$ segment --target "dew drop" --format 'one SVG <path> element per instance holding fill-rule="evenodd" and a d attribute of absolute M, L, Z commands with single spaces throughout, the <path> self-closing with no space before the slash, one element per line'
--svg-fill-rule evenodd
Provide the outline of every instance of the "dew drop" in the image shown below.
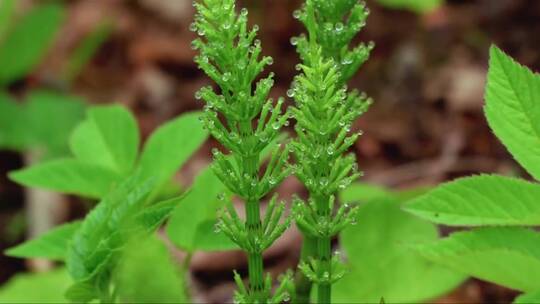
<path fill-rule="evenodd" d="M 287 91 L 287 95 L 289 98 L 293 98 L 295 95 L 295 91 L 294 89 L 290 89 Z"/>

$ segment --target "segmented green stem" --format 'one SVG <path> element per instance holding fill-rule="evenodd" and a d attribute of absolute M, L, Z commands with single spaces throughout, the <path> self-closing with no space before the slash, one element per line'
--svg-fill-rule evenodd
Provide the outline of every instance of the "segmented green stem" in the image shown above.
<path fill-rule="evenodd" d="M 325 278 L 329 278 L 331 274 L 331 237 L 317 237 L 317 257 L 321 264 L 320 270 L 319 277 Z M 316 196 L 317 212 L 320 217 L 324 218 L 328 221 L 330 218 L 331 212 L 329 204 L 330 196 Z M 318 297 L 317 296 L 318 302 L 316 303 L 330 303 L 331 297 L 331 285 L 329 282 L 325 282 L 318 285 L 317 289 Z"/>
<path fill-rule="evenodd" d="M 300 271 L 297 271 L 295 279 L 296 295 L 294 298 L 294 303 L 298 304 L 309 303 L 310 299 L 312 283 L 310 279 L 306 277 L 304 273 Z M 302 232 L 303 238 L 301 253 L 300 262 L 308 262 L 310 258 L 314 258 L 317 253 L 317 239 L 313 237 L 306 233 Z"/>

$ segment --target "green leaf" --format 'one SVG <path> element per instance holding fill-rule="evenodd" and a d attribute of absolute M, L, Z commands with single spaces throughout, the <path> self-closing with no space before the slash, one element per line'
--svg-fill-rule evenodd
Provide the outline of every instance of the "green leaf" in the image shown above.
<path fill-rule="evenodd" d="M 130 231 L 131 227 L 125 225 L 131 223 L 136 213 L 143 208 L 145 200 L 155 185 L 152 180 L 144 180 L 138 175 L 133 175 L 120 184 L 117 188 L 105 197 L 85 218 L 80 229 L 74 235 L 69 247 L 67 259 L 68 270 L 77 283 L 88 284 L 102 288 L 108 285 L 110 273 L 114 267 L 118 250 L 125 244 L 124 233 Z M 101 290 L 97 290 L 96 294 L 101 294 Z"/>
<path fill-rule="evenodd" d="M 125 174 L 129 172 L 133 167 L 137 157 L 139 142 L 139 133 L 137 123 L 132 114 L 125 107 L 118 105 L 111 105 L 107 106 L 100 106 L 91 108 L 88 112 L 88 119 L 78 126 L 72 136 L 70 144 L 72 151 L 77 158 L 88 163 L 98 164 L 114 170 L 119 173 Z"/>
<path fill-rule="evenodd" d="M 434 243 L 420 244 L 416 248 L 419 253 L 432 261 L 478 278 L 511 288 L 527 292 L 532 292 L 540 289 L 540 249 L 538 245 L 540 241 L 540 234 L 532 230 L 519 227 L 489 227 L 487 228 L 480 228 L 470 231 L 455 233 L 445 239 Z"/>
<path fill-rule="evenodd" d="M 105 168 L 71 159 L 58 159 L 33 166 L 25 169 L 14 171 L 9 173 L 9 178 L 18 183 L 27 187 L 41 188 L 65 193 L 81 195 L 86 197 L 97 198 L 103 197 L 114 185 L 118 181 L 119 177 L 116 173 Z"/>
<path fill-rule="evenodd" d="M 339 198 L 342 203 L 354 203 L 370 201 L 374 199 L 387 197 L 393 195 L 391 192 L 383 187 L 372 185 L 360 183 L 354 183 L 339 193 Z"/>
<path fill-rule="evenodd" d="M 523 304 L 540 303 L 540 290 L 538 291 L 532 292 L 520 295 L 512 302 L 515 304 Z"/>
<path fill-rule="evenodd" d="M 200 112 L 192 112 L 181 116 L 163 125 L 152 134 L 145 145 L 141 157 L 139 166 L 143 174 L 147 176 L 154 176 L 158 178 L 159 184 L 164 183 L 171 178 L 204 142 L 208 136 L 208 132 L 203 129 L 202 125 L 198 119 L 201 114 Z"/>
<path fill-rule="evenodd" d="M 174 198 L 161 202 L 154 204 L 151 206 L 146 208 L 140 212 L 136 216 L 136 220 L 139 225 L 149 231 L 154 231 L 169 217 L 172 212 L 180 203 L 185 197 L 188 193 L 184 193 L 182 196 Z"/>
<path fill-rule="evenodd" d="M 434 298 L 456 288 L 466 277 L 424 259 L 408 247 L 409 243 L 432 241 L 438 239 L 438 233 L 435 225 L 418 219 L 400 210 L 400 205 L 398 199 L 384 198 L 368 202 L 361 205 L 358 215 L 358 224 L 343 231 L 340 235 L 340 241 L 350 264 L 350 272 L 333 286 L 333 301 L 339 303 L 355 303 L 359 302 L 378 303 L 382 297 L 389 303 L 395 302 L 404 303 L 416 303 Z"/>
<path fill-rule="evenodd" d="M 490 52 L 490 63 L 486 91 L 486 102 L 485 111 L 488 122 L 493 131 L 514 157 L 535 179 L 540 180 L 540 124 L 537 123 L 540 119 L 540 76 L 519 64 L 496 47 L 492 46 Z"/>
<path fill-rule="evenodd" d="M 55 260 L 64 260 L 67 252 L 68 244 L 76 230 L 80 228 L 81 222 L 77 221 L 58 226 L 38 237 L 11 248 L 5 251 L 5 254 L 9 256 L 23 258 L 45 258 Z"/>
<path fill-rule="evenodd" d="M 15 0 L 4 0 L 0 2 L 0 42 L 1 42 L 6 32 L 10 27 L 12 20 L 14 16 L 15 8 Z"/>
<path fill-rule="evenodd" d="M 188 301 L 184 292 L 184 279 L 181 272 L 177 267 L 164 244 L 155 237 L 150 237 L 142 240 L 138 239 L 133 241 L 125 247 L 118 269 L 115 276 L 118 295 L 122 303 L 187 303 Z"/>
<path fill-rule="evenodd" d="M 404 9 L 412 11 L 418 13 L 426 13 L 432 11 L 437 8 L 441 6 L 444 2 L 444 0 L 377 0 L 380 4 L 390 8 L 397 9 Z"/>
<path fill-rule="evenodd" d="M 0 92 L 0 149 L 6 149 L 22 151 L 27 147 L 27 141 L 28 143 L 26 124 L 24 123 L 25 117 L 20 105 L 18 105 L 6 92 Z"/>
<path fill-rule="evenodd" d="M 64 292 L 70 284 L 71 280 L 67 272 L 63 267 L 55 270 L 47 272 L 34 274 L 30 273 L 18 274 L 11 279 L 0 288 L 0 303 L 69 303 L 64 296 Z"/>
<path fill-rule="evenodd" d="M 64 14 L 63 6 L 56 4 L 46 4 L 35 7 L 27 14 L 15 25 L 2 42 L 0 50 L 0 85 L 5 85 L 10 83 L 23 77 L 34 69 L 41 60 L 52 42 L 62 22 Z"/>
<path fill-rule="evenodd" d="M 107 21 L 102 22 L 85 37 L 69 57 L 65 66 L 64 71 L 65 78 L 70 81 L 76 78 L 98 50 L 103 43 L 107 40 L 111 33 L 113 28 L 111 22 Z"/>
<path fill-rule="evenodd" d="M 35 91 L 30 93 L 26 100 L 23 110 L 26 116 L 27 122 L 26 128 L 28 135 L 30 147 L 40 149 L 46 152 L 48 156 L 60 156 L 68 154 L 68 140 L 75 126 L 83 120 L 85 107 L 83 102 L 80 98 L 73 96 L 61 94 L 49 91 Z"/>
<path fill-rule="evenodd" d="M 447 183 L 412 201 L 406 205 L 405 210 L 418 216 L 440 224 L 455 226 L 515 225 L 540 225 L 540 203 L 538 199 L 540 195 L 540 185 L 514 178 L 491 175 L 481 175 L 472 177 L 463 178 Z"/>
<path fill-rule="evenodd" d="M 237 247 L 234 243 L 227 238 L 223 233 L 218 233 L 214 232 L 213 224 L 217 223 L 217 210 L 223 206 L 222 202 L 216 197 L 220 194 L 226 192 L 226 188 L 214 174 L 209 167 L 198 175 L 189 193 L 173 212 L 166 228 L 167 235 L 174 244 L 190 253 L 196 250 L 207 250 L 207 251 L 232 249 Z M 207 240 L 212 237 L 214 242 L 200 241 L 201 237 Z M 204 238 L 203 234 L 210 234 Z M 213 228 L 208 229 L 209 225 Z"/>
<path fill-rule="evenodd" d="M 100 106 L 91 108 L 88 112 L 88 118 L 77 127 L 73 133 L 70 143 L 71 150 L 76 157 L 82 161 L 89 163 L 96 164 L 109 168 L 119 173 L 126 173 L 132 169 L 137 157 L 139 142 L 139 130 L 134 117 L 126 108 L 118 105 L 111 105 L 109 106 Z"/>

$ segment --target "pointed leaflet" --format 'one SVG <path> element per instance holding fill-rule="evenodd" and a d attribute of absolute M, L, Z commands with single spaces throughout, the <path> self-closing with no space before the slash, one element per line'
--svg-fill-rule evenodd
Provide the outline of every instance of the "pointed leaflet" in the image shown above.
<path fill-rule="evenodd" d="M 11 248 L 5 251 L 5 254 L 9 256 L 23 258 L 43 258 L 55 260 L 64 260 L 67 252 L 68 244 L 76 230 L 80 227 L 81 222 L 77 221 L 75 222 L 69 223 L 56 227 L 42 235 Z"/>
<path fill-rule="evenodd" d="M 117 172 L 125 174 L 132 170 L 137 157 L 139 145 L 139 132 L 136 120 L 133 116 L 125 107 L 118 105 L 111 105 L 94 107 L 88 110 L 87 118 L 73 133 L 70 144 L 72 151 L 77 158 L 83 161 L 96 164 L 107 167 Z"/>
<path fill-rule="evenodd" d="M 14 25 L 1 42 L 0 47 L 0 85 L 6 85 L 23 77 L 32 71 L 44 56 L 48 48 L 52 42 L 60 26 L 63 19 L 64 13 L 63 7 L 59 4 L 45 4 L 37 6 L 33 9 Z"/>
<path fill-rule="evenodd" d="M 540 203 L 538 199 L 540 195 L 540 185 L 513 178 L 491 175 L 482 175 L 464 178 L 445 184 L 406 204 L 405 210 L 418 216 L 440 224 L 456 226 L 513 225 L 540 225 Z"/>
<path fill-rule="evenodd" d="M 119 177 L 116 173 L 106 168 L 72 159 L 58 159 L 33 166 L 28 168 L 10 172 L 9 178 L 20 184 L 29 187 L 41 188 L 65 193 L 74 194 L 94 198 L 102 198 L 114 185 L 118 181 Z"/>
<path fill-rule="evenodd" d="M 135 218 L 136 223 L 148 231 L 153 231 L 157 229 L 163 223 L 186 196 L 190 192 L 186 192 L 180 196 L 161 202 L 157 203 L 145 208 L 136 215 Z"/>
<path fill-rule="evenodd" d="M 183 165 L 204 142 L 208 136 L 208 132 L 204 130 L 201 123 L 199 122 L 200 112 L 192 112 L 181 116 L 165 124 L 159 128 L 153 133 L 145 144 L 141 157 L 139 165 L 143 175 L 154 176 L 158 179 L 158 184 L 162 184 L 172 177 L 177 170 Z"/>
<path fill-rule="evenodd" d="M 101 274 L 99 272 L 107 271 L 114 265 L 110 265 L 114 251 L 123 245 L 122 238 L 122 230 L 123 224 L 127 223 L 137 211 L 141 209 L 147 196 L 155 184 L 150 180 L 141 180 L 140 176 L 136 175 L 129 178 L 120 185 L 106 197 L 86 216 L 81 227 L 75 234 L 68 250 L 67 265 L 71 275 L 78 282 L 84 282 L 93 278 L 99 278 Z"/>
<path fill-rule="evenodd" d="M 350 272 L 334 285 L 333 296 L 333 302 L 340 303 L 373 302 L 378 303 L 382 297 L 390 303 L 397 302 L 417 303 L 434 298 L 457 287 L 465 278 L 465 276 L 435 264 L 421 257 L 406 245 L 412 242 L 424 242 L 438 240 L 438 233 L 435 225 L 418 219 L 400 210 L 400 202 L 395 197 L 389 196 L 375 199 L 361 205 L 358 214 L 358 224 L 343 231 L 340 235 L 340 241 L 350 264 Z"/>
<path fill-rule="evenodd" d="M 491 47 L 490 54 L 490 65 L 486 93 L 486 103 L 485 112 L 490 126 L 498 137 L 514 157 L 534 178 L 540 181 L 540 76 L 535 74 L 525 67 L 521 66 L 495 46 Z"/>
<path fill-rule="evenodd" d="M 540 289 L 540 242 L 540 234 L 532 230 L 519 227 L 491 227 L 489 228 L 480 228 L 470 231 L 454 233 L 449 237 L 441 241 L 417 245 L 416 250 L 423 256 L 437 263 L 478 278 L 515 289 L 527 292 L 535 291 Z"/>

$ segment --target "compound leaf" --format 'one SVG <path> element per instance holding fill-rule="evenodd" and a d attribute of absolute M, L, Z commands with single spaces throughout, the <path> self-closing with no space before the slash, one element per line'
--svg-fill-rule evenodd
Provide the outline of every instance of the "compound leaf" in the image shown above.
<path fill-rule="evenodd" d="M 485 98 L 486 102 L 485 111 L 488 122 L 493 131 L 514 157 L 535 179 L 540 180 L 540 124 L 537 123 L 540 119 L 540 76 L 519 64 L 496 47 L 492 46 L 490 52 L 490 64 Z"/>
<path fill-rule="evenodd" d="M 55 260 L 64 260 L 67 252 L 68 244 L 76 230 L 80 227 L 81 222 L 77 221 L 58 226 L 38 237 L 11 248 L 4 253 L 9 256 L 23 258 L 45 258 Z"/>
<path fill-rule="evenodd" d="M 520 227 L 487 227 L 464 232 L 457 232 L 440 241 L 436 242 L 417 245 L 416 250 L 425 257 L 437 263 L 478 278 L 515 289 L 527 292 L 532 292 L 540 289 L 540 249 L 537 245 L 540 241 L 540 234 L 532 230 Z"/>
<path fill-rule="evenodd" d="M 463 178 L 443 185 L 412 201 L 406 205 L 405 209 L 413 214 L 437 223 L 454 226 L 515 225 L 540 225 L 540 203 L 538 199 L 540 195 L 540 185 L 514 178 L 491 175 L 481 175 L 472 177 Z"/>

